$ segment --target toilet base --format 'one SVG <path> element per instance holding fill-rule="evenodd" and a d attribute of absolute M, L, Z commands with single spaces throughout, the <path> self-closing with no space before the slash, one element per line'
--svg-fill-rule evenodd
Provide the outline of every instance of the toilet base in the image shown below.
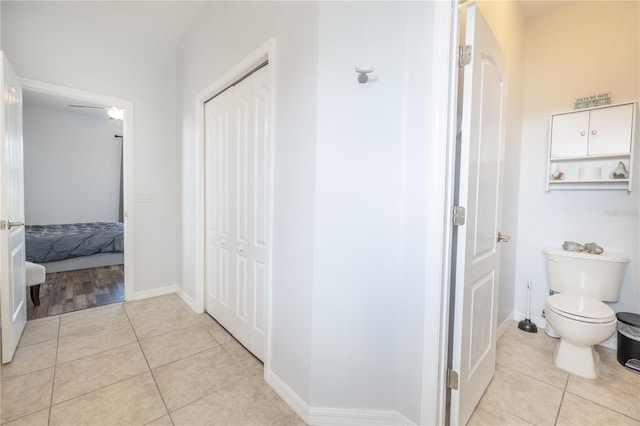
<path fill-rule="evenodd" d="M 599 376 L 600 368 L 600 359 L 599 355 L 592 346 L 577 346 L 561 338 L 557 345 L 553 359 L 556 366 L 570 373 L 586 378 L 595 379 Z"/>

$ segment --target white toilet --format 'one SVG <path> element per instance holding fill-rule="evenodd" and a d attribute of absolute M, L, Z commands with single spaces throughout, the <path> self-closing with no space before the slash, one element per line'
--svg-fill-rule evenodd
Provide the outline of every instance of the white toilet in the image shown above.
<path fill-rule="evenodd" d="M 558 248 L 547 248 L 543 250 L 546 260 L 550 289 L 557 293 L 546 299 L 545 315 L 549 323 L 560 337 L 554 356 L 554 362 L 556 366 L 569 372 L 587 378 L 596 379 L 599 374 L 599 356 L 592 346 L 605 341 L 615 333 L 617 324 L 615 312 L 602 301 L 615 302 L 619 300 L 625 270 L 630 258 L 624 255 L 607 253 L 598 255 L 586 253 L 566 251 Z"/>

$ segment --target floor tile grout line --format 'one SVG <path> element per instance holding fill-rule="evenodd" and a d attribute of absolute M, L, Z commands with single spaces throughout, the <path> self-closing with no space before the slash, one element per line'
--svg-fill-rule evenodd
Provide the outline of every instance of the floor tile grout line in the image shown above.
<path fill-rule="evenodd" d="M 560 403 L 557 410 L 554 422 L 554 426 L 558 424 L 559 417 L 564 403 L 565 395 L 566 395 L 571 374 L 568 374 L 566 379 L 561 398 Z"/>
<path fill-rule="evenodd" d="M 123 379 L 114 382 L 82 393 L 72 397 L 56 403 L 52 403 L 52 407 L 54 406 L 58 406 L 65 403 L 69 402 L 87 395 L 107 388 L 114 385 L 119 384 L 126 381 L 142 375 L 148 373 L 148 370 L 140 373 L 132 375 Z"/>
<path fill-rule="evenodd" d="M 171 414 L 176 412 L 178 410 L 192 404 L 205 398 L 215 393 L 220 391 L 222 389 L 218 389 L 176 408 L 172 411 L 170 411 L 167 405 L 161 390 L 160 389 L 158 384 L 154 373 L 154 369 L 151 368 L 146 355 L 141 345 L 140 348 L 146 361 L 157 389 L 160 395 L 170 420 L 171 420 L 172 424 L 175 424 Z M 186 356 L 185 357 L 157 367 L 155 369 L 161 368 L 203 353 L 219 347 L 233 359 L 235 360 L 236 358 L 233 354 L 229 353 L 222 343 L 218 342 L 212 334 L 205 327 L 205 330 L 216 343 L 218 343 L 216 347 L 206 349 L 190 355 Z M 204 328 L 204 325 L 197 324 L 200 328 Z M 139 345 L 142 340 L 138 339 Z M 177 330 L 171 330 L 174 331 L 179 331 Z M 146 340 L 148 339 L 141 339 Z M 235 361 L 239 362 L 238 360 Z M 133 323 L 132 326 L 133 329 Z M 135 334 L 135 328 L 134 331 Z"/>
<path fill-rule="evenodd" d="M 116 349 L 122 348 L 122 347 L 136 343 L 136 341 L 129 341 L 129 342 L 116 346 L 107 348 L 107 349 L 97 352 L 85 355 L 84 356 L 59 363 L 58 365 L 68 364 L 68 363 L 84 359 L 93 356 L 97 355 Z"/>
<path fill-rule="evenodd" d="M 141 352 L 144 358 L 147 365 L 148 371 L 155 385 L 157 392 L 160 397 L 165 409 L 167 415 L 169 415 L 169 418 L 172 424 L 174 424 L 173 420 L 171 417 L 167 404 L 158 384 L 155 376 L 150 366 L 149 361 L 146 354 L 143 349 L 138 336 L 128 314 L 125 309 L 125 314 L 133 331 L 135 338 L 136 336 L 136 341 Z"/>
<path fill-rule="evenodd" d="M 58 354 L 59 348 L 60 333 L 60 329 L 61 323 L 59 315 L 58 317 L 58 335 L 56 345 L 56 353 L 54 361 L 52 379 L 51 387 L 51 391 L 49 405 L 49 411 L 48 415 L 47 426 L 51 424 L 52 409 L 53 405 L 53 400 L 55 388 L 56 371 Z"/>
<path fill-rule="evenodd" d="M 205 349 L 199 351 L 185 356 L 182 358 L 151 368 L 149 363 L 150 370 L 152 373 L 154 369 L 155 370 L 165 367 L 195 356 L 199 355 L 217 348 L 220 347 L 224 350 L 224 349 L 221 344 L 218 343 L 217 346 L 212 347 Z M 146 354 L 144 353 L 144 349 L 141 348 L 141 349 L 145 355 L 145 360 L 146 358 Z"/>
<path fill-rule="evenodd" d="M 193 404 L 211 396 L 214 394 L 221 392 L 225 390 L 224 388 L 219 388 L 217 389 L 184 404 L 175 408 L 174 410 L 169 412 L 169 414 L 174 413 L 179 410 Z M 243 396 L 239 398 L 246 400 L 246 401 L 250 401 L 250 398 L 248 398 Z"/>
<path fill-rule="evenodd" d="M 521 371 L 509 365 L 507 365 L 503 363 L 496 362 L 496 364 L 498 364 L 505 368 L 507 368 L 517 373 L 518 374 L 529 377 L 547 385 L 554 387 L 554 388 L 562 390 L 566 385 L 566 383 L 561 387 L 555 384 L 549 383 L 549 382 L 542 379 L 540 377 L 534 376 L 526 372 Z M 567 374 L 567 380 L 568 378 L 568 372 Z"/>
<path fill-rule="evenodd" d="M 198 322 L 195 323 L 184 327 L 182 327 L 175 329 L 159 334 L 141 338 L 140 339 L 137 334 L 136 332 L 136 336 L 139 341 L 145 341 L 172 333 L 184 330 L 188 328 L 195 327 L 203 328 L 203 326 Z M 135 327 L 131 323 L 133 329 L 135 334 Z M 215 338 L 216 337 L 212 336 L 211 337 L 215 339 Z M 205 331 L 207 331 L 208 332 L 209 331 L 205 329 Z"/>
<path fill-rule="evenodd" d="M 47 367 L 20 375 L 0 380 L 0 382 L 4 381 L 8 381 L 13 379 L 17 379 L 31 374 L 43 371 L 48 369 L 53 368 L 51 390 L 51 394 L 50 398 L 49 407 L 45 408 L 32 412 L 26 414 L 13 419 L 7 422 L 1 422 L 2 425 L 22 419 L 43 410 L 48 409 L 49 413 L 48 416 L 48 420 L 50 417 L 51 406 L 51 402 L 53 395 L 53 385 L 55 381 L 55 358 L 52 366 Z M 56 358 L 57 356 L 57 343 L 56 345 Z M 47 423 L 49 424 L 49 419 Z"/>
<path fill-rule="evenodd" d="M 122 321 L 110 323 L 103 324 L 102 326 L 97 326 L 92 330 L 87 330 L 76 332 L 71 333 L 59 336 L 62 338 L 65 338 L 71 336 L 75 336 L 81 334 L 94 334 L 95 332 L 108 327 L 117 325 L 126 322 L 126 320 L 122 320 Z"/>
<path fill-rule="evenodd" d="M 59 315 L 61 319 L 72 319 L 88 314 L 92 314 L 92 313 L 104 311 L 110 309 L 115 309 L 116 305 L 120 304 L 122 308 L 124 301 L 115 301 L 117 302 L 108 303 L 103 305 L 81 309 L 67 312 L 55 315 Z M 39 318 L 39 319 L 48 318 L 48 317 Z"/>
<path fill-rule="evenodd" d="M 0 381 L 1 382 L 6 382 L 12 380 L 21 378 L 28 375 L 44 371 L 45 370 L 49 369 L 55 366 L 55 364 L 45 367 L 41 368 L 18 375 L 10 377 L 7 377 L 1 380 Z M 56 350 L 57 352 L 57 347 Z"/>
<path fill-rule="evenodd" d="M 149 362 L 141 344 L 146 339 L 140 340 L 135 330 L 126 310 L 125 311 L 126 321 L 121 322 L 128 322 L 136 341 L 88 355 L 59 364 L 58 362 L 60 339 L 67 336 L 61 336 L 63 323 L 58 314 L 57 335 L 55 345 L 56 350 L 52 374 L 51 391 L 48 412 L 48 419 L 47 421 L 50 425 L 52 416 L 52 407 L 80 398 L 86 395 L 123 382 L 150 372 L 160 396 L 164 404 L 166 413 L 156 419 L 152 420 L 152 422 L 161 418 L 167 415 L 172 424 L 174 423 L 171 413 L 168 408 L 158 384 L 151 368 Z M 115 349 L 120 348 L 133 343 L 137 343 L 146 360 L 147 370 L 141 373 L 136 374 L 101 387 L 75 396 L 64 401 L 53 403 L 56 386 L 57 366 L 62 365 L 79 360 L 87 358 Z M 220 347 L 227 354 L 239 364 L 244 364 L 244 358 L 236 355 L 235 346 L 227 347 L 235 340 L 232 336 L 229 340 L 222 343 L 217 340 L 206 323 L 202 321 L 196 321 L 195 323 L 184 328 L 192 327 L 206 332 L 208 337 L 214 342 L 214 346 L 183 357 L 179 360 L 173 361 L 176 362 Z M 181 407 L 177 407 L 175 411 L 185 406 L 201 400 L 210 396 L 216 393 L 222 393 L 226 389 L 223 387 L 212 391 L 208 392 L 200 398 L 190 402 Z M 290 415 L 291 420 L 298 417 L 295 415 Z M 180 331 L 181 329 L 171 331 Z M 164 366 L 172 363 L 169 363 Z"/>
<path fill-rule="evenodd" d="M 608 406 L 602 404 L 602 403 L 580 395 L 567 390 L 568 394 L 585 401 L 590 403 L 595 404 L 609 411 L 611 411 L 626 417 L 633 420 L 637 422 L 640 422 L 640 417 L 638 418 L 629 415 Z"/>

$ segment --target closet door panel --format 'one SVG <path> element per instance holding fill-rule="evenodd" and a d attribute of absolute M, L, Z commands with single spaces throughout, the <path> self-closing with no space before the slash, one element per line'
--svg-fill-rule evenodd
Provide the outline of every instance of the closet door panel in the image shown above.
<path fill-rule="evenodd" d="M 227 329 L 237 339 L 258 358 L 263 359 L 266 344 L 265 335 L 268 271 L 270 171 L 269 76 L 268 67 L 263 67 L 207 103 L 205 108 L 206 118 L 205 133 L 206 145 L 206 221 L 214 223 L 207 227 L 206 243 L 209 254 L 206 259 L 207 277 L 207 311 Z"/>

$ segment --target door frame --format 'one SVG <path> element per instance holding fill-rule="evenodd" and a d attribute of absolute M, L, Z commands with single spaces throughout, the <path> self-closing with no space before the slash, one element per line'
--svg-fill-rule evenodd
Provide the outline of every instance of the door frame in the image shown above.
<path fill-rule="evenodd" d="M 205 279 L 205 161 L 205 103 L 242 78 L 246 76 L 266 61 L 269 65 L 270 101 L 270 132 L 269 136 L 271 143 L 269 155 L 269 161 L 271 165 L 269 172 L 269 192 L 268 203 L 269 221 L 268 226 L 269 238 L 267 260 L 268 274 L 266 286 L 266 315 L 264 367 L 265 375 L 270 369 L 272 310 L 273 251 L 273 238 L 274 210 L 273 205 L 274 170 L 275 100 L 275 50 L 276 46 L 275 39 L 271 38 L 245 57 L 212 83 L 196 95 L 195 104 L 196 135 L 195 158 L 196 162 L 195 209 L 195 291 L 194 310 L 199 313 L 205 312 L 205 294 L 206 290 Z"/>
<path fill-rule="evenodd" d="M 436 300 L 431 292 L 426 299 L 424 312 L 433 312 L 438 319 L 438 327 L 429 327 L 430 319 L 425 316 L 423 351 L 421 424 L 446 424 L 449 418 L 448 392 L 446 377 L 452 343 L 450 333 L 453 312 L 451 305 L 455 296 L 452 290 L 453 242 L 453 208 L 456 186 L 456 149 L 458 86 L 458 50 L 460 31 L 460 12 L 458 6 L 467 0 L 434 1 L 433 34 L 437 34 L 433 42 L 433 61 L 430 105 L 431 121 L 429 140 L 441 142 L 429 144 L 430 158 L 427 163 L 431 191 L 429 196 L 434 205 L 442 205 L 444 209 L 428 209 L 427 225 L 431 232 L 426 241 L 428 277 L 425 286 L 430 287 L 438 282 L 441 296 Z"/>
<path fill-rule="evenodd" d="M 45 94 L 74 98 L 81 102 L 89 102 L 117 107 L 124 110 L 123 131 L 123 166 L 123 204 L 125 225 L 124 230 L 124 256 L 125 268 L 124 273 L 125 301 L 135 300 L 134 266 L 134 210 L 135 202 L 134 179 L 134 140 L 133 101 L 94 93 L 44 82 L 23 78 L 19 78 L 24 90 L 25 89 Z"/>

